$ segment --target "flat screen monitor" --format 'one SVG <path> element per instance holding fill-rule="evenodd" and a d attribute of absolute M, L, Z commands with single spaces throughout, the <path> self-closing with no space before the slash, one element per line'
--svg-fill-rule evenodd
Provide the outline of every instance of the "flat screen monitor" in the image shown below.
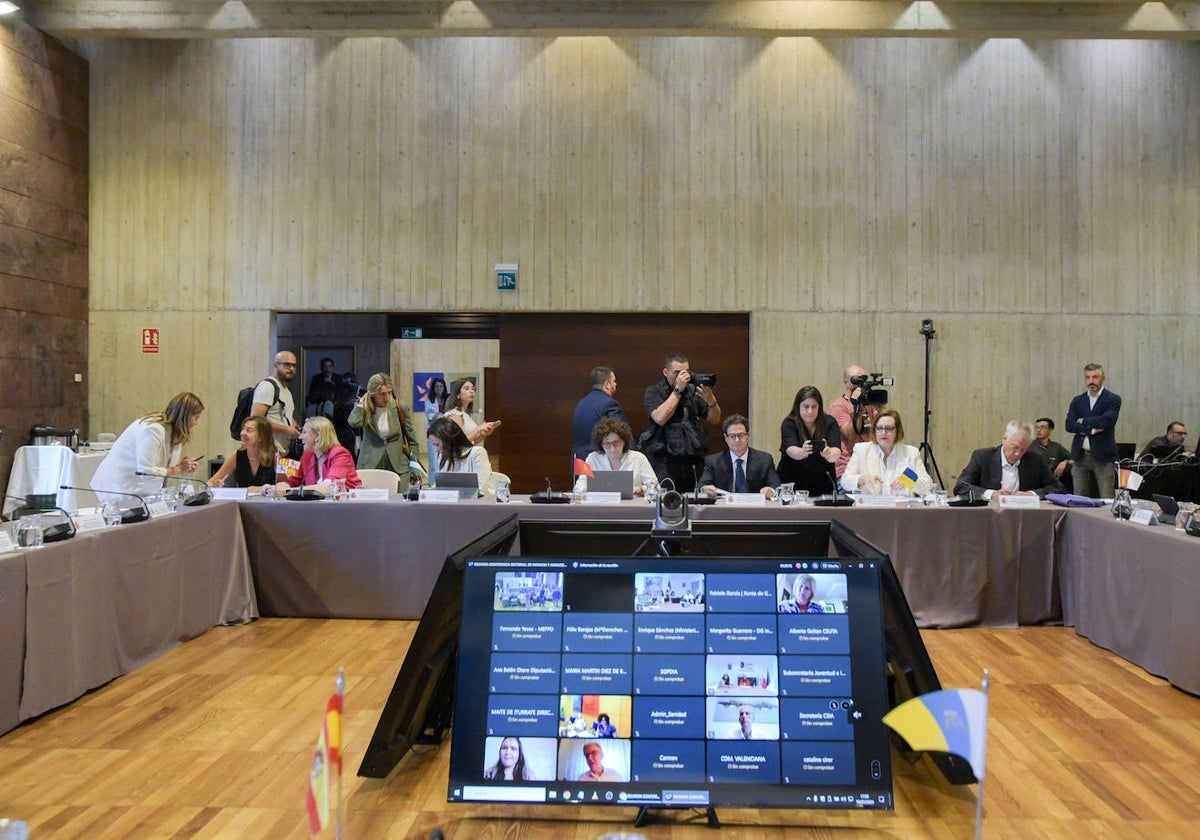
<path fill-rule="evenodd" d="M 385 778 L 406 753 L 419 743 L 439 743 L 451 721 L 454 698 L 454 676 L 461 618 L 463 569 L 469 557 L 508 555 L 518 534 L 518 517 L 514 513 L 446 558 L 359 768 L 358 776 Z"/>
<path fill-rule="evenodd" d="M 581 555 L 468 559 L 464 575 L 463 612 L 472 617 L 472 631 L 461 639 L 448 794 L 450 801 L 618 805 L 644 808 L 743 807 L 890 809 L 893 803 L 889 735 L 881 719 L 888 710 L 878 561 L 827 557 L 744 557 L 594 558 Z"/>
<path fill-rule="evenodd" d="M 730 520 L 726 521 L 692 521 L 690 538 L 674 541 L 673 555 L 795 557 L 823 557 L 829 554 L 830 522 L 826 520 L 798 521 Z M 525 556 L 586 556 L 595 557 L 626 556 L 650 557 L 659 554 L 659 539 L 650 539 L 651 523 L 645 520 L 560 520 L 523 518 L 520 524 L 520 555 Z"/>

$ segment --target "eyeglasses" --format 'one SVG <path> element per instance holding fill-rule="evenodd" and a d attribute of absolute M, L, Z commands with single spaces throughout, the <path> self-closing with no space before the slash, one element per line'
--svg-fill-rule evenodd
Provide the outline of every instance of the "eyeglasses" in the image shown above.
<path fill-rule="evenodd" d="M 748 433 L 728 433 L 724 436 L 730 440 L 740 440 L 748 438 Z"/>
<path fill-rule="evenodd" d="M 295 368 L 298 364 L 294 362 L 276 362 L 280 367 L 291 368 Z"/>
<path fill-rule="evenodd" d="M 891 433 L 896 431 L 896 426 L 876 426 L 875 429 L 878 434 L 880 432 L 885 433 Z"/>
<path fill-rule="evenodd" d="M 618 448 L 624 446 L 624 441 L 619 438 L 615 440 L 605 440 L 601 442 L 602 448 L 607 449 Z"/>

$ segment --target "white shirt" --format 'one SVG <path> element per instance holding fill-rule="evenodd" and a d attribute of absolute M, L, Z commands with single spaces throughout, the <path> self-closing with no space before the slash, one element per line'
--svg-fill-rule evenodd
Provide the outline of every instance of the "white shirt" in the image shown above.
<path fill-rule="evenodd" d="M 267 405 L 266 418 L 272 422 L 284 426 L 294 426 L 295 408 L 294 400 L 291 390 L 287 385 L 272 377 L 259 382 L 255 389 L 252 399 L 253 403 Z M 287 436 L 277 433 L 274 436 L 278 453 L 284 454 L 288 451 L 291 439 Z M 275 401 L 274 390 L 271 384 L 272 379 L 279 388 L 279 401 Z"/>
<path fill-rule="evenodd" d="M 656 475 L 645 455 L 641 452 L 626 450 L 623 454 L 617 471 L 633 471 L 634 487 L 645 486 L 648 481 L 656 481 Z M 586 463 L 595 471 L 613 471 L 606 453 L 594 451 L 587 456 Z"/>
<path fill-rule="evenodd" d="M 153 495 L 162 489 L 168 467 L 181 461 L 181 446 L 171 447 L 168 442 L 168 429 L 160 423 L 140 419 L 128 425 L 115 442 L 93 476 L 91 486 L 102 498 L 120 503 L 127 507 L 133 501 L 127 497 L 100 492 L 106 490 L 135 494 L 140 496 Z M 137 472 L 148 472 L 150 476 L 138 476 Z"/>
<path fill-rule="evenodd" d="M 451 417 L 458 417 L 461 421 L 463 431 L 469 435 L 479 426 L 470 415 L 457 408 L 446 411 L 444 416 Z"/>
<path fill-rule="evenodd" d="M 495 488 L 489 457 L 486 449 L 480 446 L 472 446 L 464 459 L 452 462 L 449 466 L 444 468 L 439 465 L 439 472 L 468 473 L 476 473 L 478 477 L 480 490 L 481 493 L 493 493 Z"/>
<path fill-rule="evenodd" d="M 896 443 L 890 457 L 885 457 L 881 447 L 872 441 L 865 441 L 854 445 L 851 458 L 842 477 L 842 486 L 848 492 L 856 490 L 865 493 L 891 495 L 895 493 L 891 488 L 891 483 L 909 468 L 913 469 L 918 478 L 911 491 L 914 496 L 924 496 L 932 490 L 933 482 L 926 470 L 917 448 L 903 443 Z M 880 488 L 860 487 L 860 476 L 873 474 L 881 477 L 883 483 Z"/>

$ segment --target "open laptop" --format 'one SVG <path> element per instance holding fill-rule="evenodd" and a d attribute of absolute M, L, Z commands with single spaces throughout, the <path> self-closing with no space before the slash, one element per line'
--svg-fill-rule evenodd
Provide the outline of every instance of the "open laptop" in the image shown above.
<path fill-rule="evenodd" d="M 628 500 L 633 498 L 634 480 L 634 472 L 630 470 L 623 470 L 611 471 L 604 470 L 596 471 L 593 475 L 588 477 L 587 485 L 588 492 L 619 492 L 621 500 Z"/>
<path fill-rule="evenodd" d="M 1165 524 L 1175 525 L 1178 512 L 1178 503 L 1173 497 L 1159 494 L 1152 494 L 1152 500 L 1160 506 L 1161 512 L 1158 517 L 1159 521 Z"/>
<path fill-rule="evenodd" d="M 460 500 L 467 500 L 476 498 L 479 494 L 479 475 L 473 472 L 461 473 L 455 473 L 438 471 L 436 478 L 436 489 L 454 489 L 458 491 Z"/>

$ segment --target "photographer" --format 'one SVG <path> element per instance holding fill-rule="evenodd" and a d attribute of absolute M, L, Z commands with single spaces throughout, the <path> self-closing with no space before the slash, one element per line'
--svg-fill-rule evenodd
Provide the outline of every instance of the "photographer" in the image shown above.
<path fill-rule="evenodd" d="M 869 381 L 868 373 L 862 366 L 850 365 L 845 369 L 843 377 L 844 393 L 829 406 L 829 414 L 837 422 L 841 436 L 840 446 L 841 452 L 835 466 L 836 475 L 841 478 L 857 443 L 871 440 L 870 425 L 886 404 L 886 393 L 884 393 L 884 403 L 874 404 L 869 395 L 864 393 L 864 384 Z"/>
<path fill-rule="evenodd" d="M 687 357 L 674 353 L 666 357 L 662 380 L 648 387 L 644 395 L 644 405 L 651 424 L 639 439 L 639 449 L 647 456 L 660 482 L 669 476 L 678 492 L 687 492 L 693 489 L 709 445 L 708 435 L 702 424 L 720 425 L 721 411 L 716 395 L 710 386 L 715 385 L 717 378 L 691 373 Z"/>

